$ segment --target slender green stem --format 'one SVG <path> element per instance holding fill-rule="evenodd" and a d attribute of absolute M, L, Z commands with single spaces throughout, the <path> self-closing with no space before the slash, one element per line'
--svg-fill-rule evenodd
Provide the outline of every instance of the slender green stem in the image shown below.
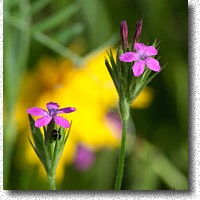
<path fill-rule="evenodd" d="M 122 181 L 124 168 L 125 157 L 126 149 L 126 141 L 127 127 L 129 115 L 129 110 L 130 108 L 128 103 L 124 97 L 121 101 L 120 99 L 120 108 L 122 124 L 122 131 L 121 146 L 119 158 L 118 168 L 116 177 L 115 186 L 115 190 L 120 190 L 121 188 Z"/>
<path fill-rule="evenodd" d="M 53 142 L 52 143 L 52 138 L 50 136 L 52 132 L 55 127 L 55 123 L 52 119 L 51 121 L 48 125 L 46 130 L 45 139 L 46 148 L 48 153 L 48 159 L 47 157 L 48 163 L 47 161 L 48 165 L 46 173 L 47 171 L 47 173 L 50 189 L 51 190 L 56 190 L 55 183 L 55 176 L 56 170 L 54 166 L 53 165 L 53 160 L 54 148 L 55 146 Z"/>
<path fill-rule="evenodd" d="M 47 172 L 48 179 L 50 188 L 50 190 L 56 190 L 55 182 L 55 178 L 56 170 L 55 160 L 52 160 L 53 159 L 53 155 L 51 155 L 52 157 L 52 159 L 51 159 L 49 164 L 50 164 L 49 168 Z M 51 153 L 50 151 L 49 153 Z"/>
<path fill-rule="evenodd" d="M 55 181 L 55 175 L 48 175 L 48 179 L 50 187 L 50 190 L 56 190 Z"/>

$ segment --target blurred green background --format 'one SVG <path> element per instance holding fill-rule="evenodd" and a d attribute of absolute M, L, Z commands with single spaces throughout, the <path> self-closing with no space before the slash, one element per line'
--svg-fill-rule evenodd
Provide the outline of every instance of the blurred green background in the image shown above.
<path fill-rule="evenodd" d="M 129 40 L 134 32 L 136 21 L 143 18 L 143 28 L 140 41 L 144 43 L 152 43 L 156 38 L 160 43 L 159 55 L 161 65 L 168 64 L 165 68 L 149 85 L 149 89 L 131 111 L 132 125 L 130 129 L 122 190 L 188 190 L 188 79 L 187 56 L 188 49 L 187 38 L 188 6 L 186 1 L 150 0 L 117 0 L 113 1 L 99 0 L 60 0 L 56 1 L 50 0 L 4 0 L 4 170 L 4 189 L 25 190 L 44 190 L 48 189 L 47 179 L 38 159 L 30 147 L 27 137 L 30 133 L 26 111 L 28 107 L 39 106 L 45 108 L 45 103 L 56 100 L 64 106 L 76 106 L 76 102 L 79 109 L 74 117 L 74 124 L 63 157 L 58 169 L 57 189 L 66 190 L 113 190 L 118 158 L 119 136 L 114 135 L 117 130 L 116 121 L 112 116 L 111 122 L 105 117 L 111 109 L 116 115 L 116 96 L 104 91 L 103 83 L 105 85 L 104 74 L 104 59 L 106 49 L 117 46 L 120 40 L 119 27 L 121 20 L 127 20 L 129 28 Z M 76 161 L 79 151 L 78 146 L 84 142 L 83 153 L 77 168 Z M 84 156 L 89 160 L 86 167 L 82 166 L 84 162 Z M 84 120 L 84 125 L 78 123 L 79 118 Z M 142 101 L 147 101 L 147 105 L 141 107 Z M 85 111 L 85 116 L 81 114 L 81 109 Z M 81 103 L 76 99 L 82 99 Z"/>

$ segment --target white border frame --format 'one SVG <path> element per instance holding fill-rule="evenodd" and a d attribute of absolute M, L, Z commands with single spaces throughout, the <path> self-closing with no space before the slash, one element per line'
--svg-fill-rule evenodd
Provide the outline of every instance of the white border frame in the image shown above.
<path fill-rule="evenodd" d="M 200 10 L 200 0 L 189 0 L 188 4 L 189 6 L 188 15 L 189 47 L 188 53 L 189 57 L 189 104 L 189 173 L 189 191 L 145 191 L 141 192 L 135 191 L 122 191 L 118 192 L 114 191 L 71 191 L 9 191 L 3 190 L 3 0 L 0 0 L 0 65 L 1 63 L 0 72 L 0 135 L 0 190 L 0 199 L 47 199 L 51 200 L 56 199 L 71 199 L 75 200 L 84 199 L 100 200 L 107 199 L 119 199 L 134 199 L 138 200 L 143 199 L 190 199 L 200 199 L 199 189 L 200 183 L 200 133 L 200 78 Z"/>

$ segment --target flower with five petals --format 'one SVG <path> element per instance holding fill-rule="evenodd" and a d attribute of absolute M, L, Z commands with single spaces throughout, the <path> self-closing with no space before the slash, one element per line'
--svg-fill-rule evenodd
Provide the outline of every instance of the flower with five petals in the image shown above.
<path fill-rule="evenodd" d="M 35 127 L 40 127 L 48 125 L 51 122 L 52 118 L 55 122 L 57 124 L 65 128 L 69 128 L 70 126 L 69 122 L 65 119 L 59 116 L 57 116 L 57 114 L 68 113 L 74 112 L 77 109 L 70 107 L 69 107 L 58 109 L 59 107 L 58 103 L 50 102 L 46 104 L 48 111 L 45 110 L 41 108 L 35 107 L 30 108 L 26 111 L 30 114 L 36 116 L 41 116 L 41 118 L 38 118 L 35 122 Z"/>
<path fill-rule="evenodd" d="M 124 62 L 131 62 L 135 61 L 135 62 L 132 67 L 133 72 L 134 76 L 138 77 L 139 76 L 143 73 L 145 69 L 145 64 L 151 70 L 157 72 L 159 72 L 161 68 L 159 62 L 154 58 L 151 57 L 157 55 L 157 51 L 155 47 L 153 46 L 147 46 L 142 43 L 135 43 L 134 46 L 134 50 L 135 48 L 136 52 L 127 52 L 120 55 L 119 59 Z"/>

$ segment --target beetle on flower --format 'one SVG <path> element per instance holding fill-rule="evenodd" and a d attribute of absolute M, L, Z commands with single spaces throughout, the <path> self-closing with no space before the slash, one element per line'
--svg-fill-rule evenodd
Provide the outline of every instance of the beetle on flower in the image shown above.
<path fill-rule="evenodd" d="M 58 104 L 53 102 L 50 102 L 46 104 L 48 111 L 45 110 L 41 108 L 35 107 L 30 108 L 26 111 L 30 114 L 36 116 L 41 116 L 41 118 L 38 118 L 35 122 L 35 127 L 40 127 L 48 125 L 51 122 L 52 118 L 55 122 L 57 124 L 65 128 L 69 128 L 70 126 L 69 122 L 65 119 L 59 116 L 56 115 L 64 113 L 70 113 L 76 111 L 76 109 L 72 107 L 68 107 L 59 109 L 58 110 L 59 106 Z"/>
<path fill-rule="evenodd" d="M 48 177 L 50 187 L 51 191 L 56 189 L 55 182 L 55 177 L 57 166 L 63 151 L 71 129 L 71 124 L 65 119 L 56 115 L 60 114 L 73 112 L 77 109 L 69 107 L 59 109 L 59 104 L 52 102 L 46 103 L 47 111 L 37 107 L 33 107 L 26 110 L 29 114 L 29 119 L 33 141 L 29 139 L 30 143 L 34 150 L 44 167 Z M 31 115 L 40 116 L 35 122 Z M 47 127 L 43 127 L 44 133 L 43 137 L 40 127 L 44 126 L 48 125 Z M 57 132 L 55 124 L 60 125 L 59 129 Z M 67 134 L 66 132 L 66 128 L 69 128 Z"/>
<path fill-rule="evenodd" d="M 131 62 L 135 61 L 135 62 L 132 67 L 133 72 L 134 76 L 138 77 L 139 76 L 144 73 L 145 68 L 145 64 L 151 70 L 157 72 L 159 72 L 161 69 L 159 62 L 154 58 L 151 57 L 157 55 L 157 51 L 155 47 L 153 46 L 147 46 L 142 43 L 135 43 L 134 46 L 134 50 L 135 48 L 136 52 L 127 52 L 120 55 L 119 59 L 124 62 Z"/>

